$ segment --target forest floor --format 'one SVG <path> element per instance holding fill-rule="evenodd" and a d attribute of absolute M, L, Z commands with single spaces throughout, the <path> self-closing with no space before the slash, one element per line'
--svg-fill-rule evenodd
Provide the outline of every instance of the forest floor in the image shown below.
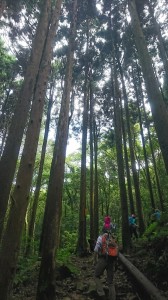
<path fill-rule="evenodd" d="M 85 257 L 78 257 L 73 254 L 68 265 L 63 265 L 57 268 L 56 281 L 56 300 L 83 300 L 98 299 L 94 279 L 94 275 L 93 256 L 92 254 Z M 167 270 L 168 260 L 168 237 L 163 239 L 159 239 L 154 242 L 149 242 L 146 244 L 139 244 L 134 241 L 132 252 L 128 259 L 147 276 L 147 278 L 153 282 L 159 289 L 163 291 L 168 300 L 168 274 Z M 28 273 L 25 280 L 14 286 L 12 300 L 35 300 L 36 296 L 37 282 L 39 267 L 39 263 L 29 275 Z M 131 300 L 135 300 L 139 298 L 131 294 L 131 287 L 130 287 L 123 270 L 119 267 L 116 272 L 114 281 L 117 291 L 117 299 Z M 106 285 L 106 280 L 104 276 L 103 281 L 105 290 L 108 294 L 108 289 Z"/>

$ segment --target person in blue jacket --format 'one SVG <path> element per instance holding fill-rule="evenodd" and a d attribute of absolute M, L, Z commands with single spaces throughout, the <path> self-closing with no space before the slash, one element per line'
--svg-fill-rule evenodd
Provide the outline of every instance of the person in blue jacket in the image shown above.
<path fill-rule="evenodd" d="M 136 218 L 134 214 L 133 213 L 130 217 L 129 215 L 129 225 L 131 238 L 134 237 L 137 239 L 138 238 L 137 227 L 138 227 L 136 223 Z"/>

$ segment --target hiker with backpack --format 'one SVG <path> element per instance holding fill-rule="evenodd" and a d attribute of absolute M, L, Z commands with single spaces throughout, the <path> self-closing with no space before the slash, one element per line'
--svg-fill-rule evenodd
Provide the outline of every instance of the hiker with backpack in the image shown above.
<path fill-rule="evenodd" d="M 131 238 L 134 237 L 137 239 L 138 238 L 137 227 L 138 227 L 136 223 L 136 218 L 134 214 L 133 213 L 130 217 L 129 215 L 129 225 Z"/>
<path fill-rule="evenodd" d="M 159 221 L 161 217 L 161 213 L 159 209 L 157 208 L 153 210 L 155 211 L 154 212 L 151 217 L 152 222 L 154 222 Z"/>
<path fill-rule="evenodd" d="M 107 281 L 109 289 L 109 300 L 115 300 L 115 288 L 113 284 L 113 279 L 118 253 L 118 246 L 113 233 L 112 232 L 114 228 L 113 224 L 111 223 L 111 219 L 108 215 L 106 218 L 105 216 L 105 222 L 103 228 L 102 233 L 98 238 L 94 249 L 94 253 L 95 275 L 95 280 L 97 291 L 100 300 L 101 299 L 106 299 L 104 290 L 102 285 L 101 278 L 101 277 L 106 269 L 107 275 Z"/>
<path fill-rule="evenodd" d="M 102 232 L 106 231 L 107 230 L 111 232 L 112 233 L 116 233 L 116 224 L 112 223 L 111 220 L 110 216 L 106 216 L 104 219 L 104 224 L 103 225 Z"/>

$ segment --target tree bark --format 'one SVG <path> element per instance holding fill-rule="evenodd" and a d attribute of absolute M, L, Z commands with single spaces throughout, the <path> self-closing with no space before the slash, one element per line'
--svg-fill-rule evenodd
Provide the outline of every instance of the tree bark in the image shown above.
<path fill-rule="evenodd" d="M 151 153 L 153 161 L 153 165 L 155 174 L 157 189 L 160 205 L 162 211 L 164 211 L 164 201 L 161 188 L 158 174 L 156 163 L 154 152 L 151 136 L 150 132 L 149 123 L 148 119 L 147 118 L 146 110 L 144 100 L 143 103 L 143 107 L 145 119 L 146 126 L 148 134 L 149 143 L 151 151 Z"/>
<path fill-rule="evenodd" d="M 150 15 L 152 19 L 154 26 L 155 31 L 157 35 L 158 41 L 159 41 L 158 46 L 160 53 L 161 58 L 163 62 L 166 75 L 167 81 L 168 83 L 168 59 L 164 43 L 162 35 L 159 24 L 158 23 L 154 15 L 154 12 L 153 7 L 149 0 L 147 0 L 147 2 L 149 9 Z"/>
<path fill-rule="evenodd" d="M 90 78 L 90 245 L 94 245 L 94 207 L 94 172 L 93 163 L 94 159 L 93 152 L 93 99 L 93 86 L 92 88 L 93 83 L 92 78 Z"/>
<path fill-rule="evenodd" d="M 135 210 L 133 196 L 131 182 L 130 170 L 128 160 L 128 156 L 127 149 L 125 144 L 124 142 L 124 147 L 125 159 L 127 176 L 128 186 L 128 193 L 130 205 L 130 211 L 133 215 L 135 212 Z M 120 61 L 118 57 L 118 53 L 116 50 L 117 54 L 117 60 L 120 73 L 121 78 L 123 95 L 125 108 L 126 108 L 128 101 L 128 99 L 125 85 L 123 76 L 123 72 Z M 126 115 L 126 121 L 125 123 L 123 118 L 124 116 L 124 112 L 121 106 L 122 119 L 122 123 L 123 137 L 124 141 L 126 141 L 126 129 L 125 127 L 127 123 L 128 139 L 129 139 L 131 132 L 130 126 L 128 122 L 128 115 Z M 130 138 L 129 143 L 130 143 L 132 139 Z M 126 112 L 126 109 L 125 110 Z"/>
<path fill-rule="evenodd" d="M 43 4 L 35 38 L 33 44 L 31 55 L 27 68 L 24 81 L 16 107 L 14 116 L 12 120 L 5 146 L 1 159 L 0 164 L 0 183 L 1 181 L 0 190 L 1 199 L 0 204 L 0 240 L 2 235 L 4 220 L 8 204 L 9 196 L 14 176 L 21 143 L 27 120 L 33 94 L 33 92 L 36 82 L 45 43 L 49 25 L 51 8 L 51 0 L 46 0 Z"/>
<path fill-rule="evenodd" d="M 50 94 L 48 105 L 47 113 L 47 117 L 45 127 L 44 137 L 41 154 L 40 162 L 37 180 L 36 185 L 36 190 L 35 188 L 33 203 L 32 210 L 30 218 L 30 220 L 28 228 L 28 239 L 26 249 L 26 256 L 28 256 L 31 254 L 32 250 L 32 243 L 34 234 L 35 222 L 36 214 L 38 205 L 38 201 L 40 192 L 42 176 L 44 163 L 46 151 L 48 137 L 50 121 L 51 110 L 53 101 L 53 92 L 54 90 L 52 86 L 52 91 Z"/>
<path fill-rule="evenodd" d="M 88 119 L 89 99 L 89 91 L 88 93 L 89 88 L 89 84 L 88 80 L 89 74 L 89 63 L 88 59 L 87 59 L 85 67 L 85 73 L 84 94 L 84 104 L 83 113 L 82 134 L 82 148 L 81 163 L 81 167 L 80 188 L 80 203 L 79 220 L 79 224 L 78 237 L 77 246 L 76 250 L 79 255 L 85 255 L 87 252 L 86 230 L 86 156 L 87 136 Z M 87 58 L 89 44 L 88 46 L 88 19 L 87 22 L 87 43 L 86 56 Z"/>
<path fill-rule="evenodd" d="M 8 299 L 8 295 L 10 291 L 11 283 L 13 279 L 15 272 L 19 251 L 21 236 L 24 224 L 29 198 L 29 193 L 32 179 L 35 160 L 41 124 L 46 91 L 52 55 L 53 45 L 53 41 L 58 24 L 59 17 L 61 6 L 61 0 L 59 4 L 58 0 L 52 15 L 51 24 L 46 39 L 46 44 L 44 50 L 37 81 L 33 104 L 32 107 L 25 143 L 17 176 L 16 183 L 12 196 L 12 203 L 5 233 L 3 237 L 1 250 L 0 253 L 0 266 L 1 270 L 0 277 L 0 294 L 4 300 Z"/>
<path fill-rule="evenodd" d="M 147 278 L 128 260 L 120 253 L 119 254 L 119 259 L 122 263 L 127 271 L 139 287 L 140 288 L 146 291 L 147 294 L 146 295 L 145 299 L 149 299 L 162 300 L 166 300 L 166 298 L 165 297 L 161 295 L 160 290 L 159 290 L 150 282 L 148 278 Z"/>
<path fill-rule="evenodd" d="M 134 214 L 135 212 L 133 197 L 131 181 L 130 169 L 128 156 L 127 145 L 126 133 L 125 126 L 126 126 L 124 118 L 122 106 L 121 107 L 121 116 L 122 128 L 123 140 L 124 154 L 125 158 L 125 162 L 127 178 L 128 193 L 129 201 L 129 206 L 131 214 Z"/>
<path fill-rule="evenodd" d="M 128 210 L 127 197 L 125 181 L 124 166 L 123 154 L 122 143 L 122 129 L 120 101 L 119 90 L 118 84 L 116 76 L 116 72 L 114 72 L 114 101 L 113 99 L 114 107 L 114 119 L 115 129 L 116 147 L 117 155 L 118 175 L 120 193 L 120 197 L 122 214 L 122 235 L 123 251 L 127 253 L 130 249 L 131 243 L 131 239 L 129 230 L 128 217 Z"/>
<path fill-rule="evenodd" d="M 0 18 L 1 18 L 6 7 L 6 0 L 0 0 Z"/>
<path fill-rule="evenodd" d="M 136 86 L 137 82 L 133 72 L 132 71 L 133 76 L 133 80 L 135 92 L 137 103 L 138 113 L 140 128 L 142 143 L 144 155 L 145 166 L 147 181 L 148 187 L 151 203 L 152 208 L 155 209 L 155 202 L 152 187 L 151 179 L 149 169 L 149 167 L 147 153 L 145 145 L 145 140 L 143 131 L 142 120 L 140 105 L 140 101 L 139 97 L 143 98 L 143 97 L 140 80 L 139 78 L 139 87 Z"/>
<path fill-rule="evenodd" d="M 135 192 L 136 206 L 138 217 L 139 224 L 139 228 L 140 234 L 143 234 L 145 227 L 143 218 L 142 209 L 141 199 L 139 183 L 137 169 L 136 170 L 136 165 L 134 149 L 133 145 L 132 134 L 130 124 L 130 115 L 129 111 L 128 100 L 124 84 L 123 86 L 124 96 L 124 105 L 125 109 L 126 119 L 127 128 L 129 145 L 130 155 L 131 164 L 132 172 L 133 179 Z"/>
<path fill-rule="evenodd" d="M 88 77 L 88 70 L 86 66 L 85 77 L 85 83 L 84 87 L 85 91 L 84 96 L 84 108 L 83 115 L 82 136 L 82 146 L 81 167 L 80 188 L 80 201 L 79 222 L 78 240 L 77 244 L 77 254 L 82 255 L 86 254 L 87 250 L 86 231 L 86 152 L 87 136 L 88 116 L 88 80 L 87 75 Z"/>
<path fill-rule="evenodd" d="M 94 240 L 96 240 L 98 236 L 99 232 L 99 199 L 98 182 L 98 170 L 97 166 L 98 150 L 98 145 L 97 138 L 98 140 L 97 128 L 95 120 L 94 121 L 93 125 L 94 135 L 94 162 L 95 174 L 95 178 L 94 183 L 95 181 L 94 188 Z"/>
<path fill-rule="evenodd" d="M 138 52 L 141 65 L 145 81 L 147 91 L 151 108 L 153 118 L 160 146 L 162 153 L 165 167 L 168 174 L 168 141 L 167 137 L 168 127 L 168 112 L 160 91 L 158 85 L 154 72 L 152 65 L 152 61 L 148 51 L 146 43 L 140 24 L 136 7 L 135 0 L 129 0 L 128 5 L 131 17 L 132 23 L 132 28 L 136 45 Z"/>
<path fill-rule="evenodd" d="M 75 43 L 76 32 L 77 4 L 77 0 L 73 1 L 72 15 L 71 28 L 69 36 L 69 48 L 67 57 L 67 61 L 65 78 L 65 82 L 62 99 L 58 125 L 56 138 L 50 174 L 47 196 L 46 207 L 46 214 L 44 220 L 44 237 L 42 247 L 42 257 L 36 299 L 39 300 L 44 300 L 46 299 L 55 300 L 55 279 L 54 275 L 55 267 L 55 257 L 59 242 L 60 224 L 61 215 L 62 207 L 62 197 L 64 177 L 64 170 L 66 150 L 67 140 L 68 136 L 69 120 L 69 110 L 70 96 L 72 81 L 72 76 L 74 55 Z"/>

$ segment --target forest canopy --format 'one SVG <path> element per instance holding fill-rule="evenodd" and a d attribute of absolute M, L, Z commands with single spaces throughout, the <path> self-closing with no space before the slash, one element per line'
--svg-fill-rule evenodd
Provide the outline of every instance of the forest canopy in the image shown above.
<path fill-rule="evenodd" d="M 150 223 L 153 212 L 158 208 L 165 220 L 168 213 L 168 84 L 168 14 L 166 0 L 113 0 L 48 0 L 18 1 L 0 0 L 0 7 L 0 195 L 0 267 L 3 271 L 0 275 L 0 293 L 5 300 L 10 292 L 11 283 L 14 279 L 20 255 L 35 255 L 40 258 L 40 268 L 37 292 L 37 299 L 42 300 L 48 286 L 52 286 L 55 267 L 60 252 L 65 248 L 70 252 L 74 251 L 79 255 L 85 255 L 88 250 L 88 240 L 94 242 L 102 228 L 104 216 L 110 215 L 117 228 L 117 235 L 125 252 L 129 251 L 131 244 L 128 219 L 129 215 L 135 214 L 137 219 L 139 235 L 142 236 Z"/>

